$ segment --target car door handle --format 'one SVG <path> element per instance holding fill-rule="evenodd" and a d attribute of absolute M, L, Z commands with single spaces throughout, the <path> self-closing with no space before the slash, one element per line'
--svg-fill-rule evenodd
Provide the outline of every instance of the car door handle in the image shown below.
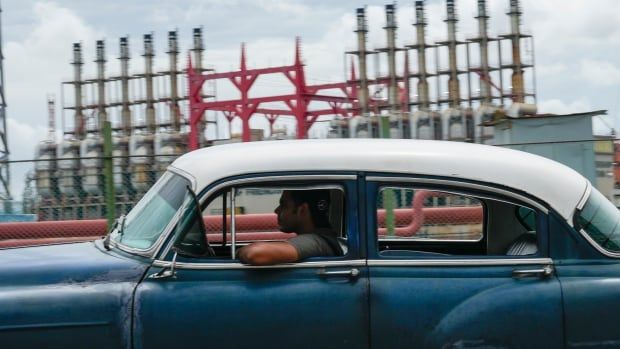
<path fill-rule="evenodd" d="M 554 270 L 553 266 L 549 265 L 539 269 L 525 269 L 521 270 L 517 269 L 512 271 L 513 278 L 536 277 L 545 278 L 550 276 L 553 274 Z"/>
<path fill-rule="evenodd" d="M 329 271 L 324 269 L 318 271 L 317 274 L 322 277 L 347 277 L 354 278 L 358 277 L 360 273 L 359 269 L 355 268 L 348 270 Z"/>

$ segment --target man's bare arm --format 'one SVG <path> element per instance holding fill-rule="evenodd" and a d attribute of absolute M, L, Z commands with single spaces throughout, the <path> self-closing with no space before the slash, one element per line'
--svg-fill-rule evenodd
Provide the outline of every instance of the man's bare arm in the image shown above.
<path fill-rule="evenodd" d="M 282 263 L 287 263 L 296 262 L 299 257 L 297 250 L 293 245 L 287 242 L 255 242 L 238 250 L 237 257 L 244 263 L 254 265 L 272 265 Z"/>

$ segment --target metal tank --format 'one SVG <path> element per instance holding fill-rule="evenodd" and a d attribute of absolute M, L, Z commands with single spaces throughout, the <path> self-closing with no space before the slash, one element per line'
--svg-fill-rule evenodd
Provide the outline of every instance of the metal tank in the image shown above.
<path fill-rule="evenodd" d="M 456 141 L 465 141 L 467 137 L 466 130 L 465 114 L 465 110 L 458 108 L 449 108 L 441 111 L 442 117 L 442 139 Z"/>
<path fill-rule="evenodd" d="M 435 139 L 433 138 L 435 133 L 434 128 L 433 117 L 431 112 L 423 111 L 418 110 L 412 114 L 412 134 L 416 139 L 429 140 Z"/>
<path fill-rule="evenodd" d="M 102 196 L 103 194 L 104 183 L 103 178 L 103 141 L 99 133 L 91 129 L 87 134 L 84 140 L 80 141 L 80 147 L 82 174 L 82 188 L 87 195 L 92 196 Z"/>
<path fill-rule="evenodd" d="M 137 192 L 143 193 L 147 191 L 155 180 L 154 172 L 153 155 L 154 154 L 153 145 L 154 138 L 153 134 L 145 132 L 144 130 L 138 130 L 129 138 L 129 149 L 131 157 L 130 161 L 131 181 L 132 185 Z"/>
<path fill-rule="evenodd" d="M 330 121 L 329 125 L 330 127 L 328 133 L 328 138 L 350 138 L 350 121 L 339 116 Z"/>
<path fill-rule="evenodd" d="M 64 139 L 58 146 L 58 172 L 58 187 L 61 194 L 66 197 L 78 197 L 81 192 L 80 167 L 80 163 L 79 159 L 80 155 L 80 142 L 72 136 Z"/>
<path fill-rule="evenodd" d="M 35 162 L 35 181 L 36 191 L 39 196 L 44 199 L 52 199 L 57 196 L 58 192 L 56 177 L 57 164 L 56 160 L 57 156 L 57 144 L 51 140 L 45 140 L 38 143 L 36 150 L 35 158 L 42 161 Z"/>
<path fill-rule="evenodd" d="M 154 160 L 155 170 L 157 172 L 157 176 L 161 175 L 166 169 L 177 157 L 186 152 L 186 143 L 187 135 L 171 130 L 165 130 L 154 135 L 154 147 L 156 156 Z"/>

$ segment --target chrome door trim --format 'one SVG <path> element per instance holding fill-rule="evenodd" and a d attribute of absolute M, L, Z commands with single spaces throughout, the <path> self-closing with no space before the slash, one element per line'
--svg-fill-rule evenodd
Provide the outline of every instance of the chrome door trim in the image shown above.
<path fill-rule="evenodd" d="M 537 202 L 524 196 L 510 191 L 489 186 L 465 182 L 463 182 L 456 180 L 434 179 L 414 177 L 397 177 L 375 176 L 370 176 L 366 177 L 366 181 L 383 182 L 392 182 L 427 184 L 443 185 L 448 186 L 492 192 L 498 194 L 510 197 L 528 204 L 537 209 L 547 215 L 549 210 Z"/>
<path fill-rule="evenodd" d="M 396 267 L 405 266 L 409 267 L 414 266 L 424 267 L 429 266 L 464 267 L 477 266 L 502 266 L 525 265 L 553 265 L 553 260 L 549 258 L 495 258 L 491 259 L 416 259 L 405 259 L 375 260 L 377 259 L 368 260 L 368 267 L 379 266 L 392 266 Z"/>
<path fill-rule="evenodd" d="M 199 199 L 199 203 L 201 204 L 214 193 L 225 187 L 243 184 L 254 183 L 262 183 L 276 180 L 281 181 L 315 180 L 357 180 L 357 175 L 308 175 L 301 174 L 299 175 L 291 175 L 277 176 L 279 175 L 251 177 L 232 180 L 220 183 L 209 190 Z M 172 247 L 173 241 L 169 241 L 167 245 L 164 248 L 162 241 L 158 246 L 157 251 L 152 255 L 154 256 L 158 255 L 163 256 L 167 255 Z M 170 227 L 170 230 L 161 235 L 165 235 L 167 239 L 172 230 Z M 317 185 L 318 188 L 325 188 L 330 187 L 329 185 Z M 312 188 L 312 185 L 307 187 Z"/>
<path fill-rule="evenodd" d="M 594 241 L 590 235 L 583 229 L 578 229 L 579 233 L 585 238 L 587 242 L 591 245 L 599 252 L 608 257 L 614 258 L 616 259 L 620 258 L 620 253 L 616 252 L 612 252 L 607 250 Z"/>
<path fill-rule="evenodd" d="M 266 266 L 256 266 L 239 263 L 230 263 L 226 262 L 220 263 L 196 263 L 176 262 L 175 267 L 176 270 L 182 269 L 191 270 L 232 270 L 255 269 L 287 269 L 310 268 L 346 267 L 362 267 L 367 265 L 366 260 L 360 259 L 355 260 L 322 261 L 301 262 L 297 263 L 289 263 Z M 152 264 L 153 267 L 169 268 L 173 264 L 170 261 L 154 260 Z"/>

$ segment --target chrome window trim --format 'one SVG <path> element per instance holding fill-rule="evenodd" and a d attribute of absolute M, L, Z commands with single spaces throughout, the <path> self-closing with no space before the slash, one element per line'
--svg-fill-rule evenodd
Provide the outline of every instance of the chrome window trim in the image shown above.
<path fill-rule="evenodd" d="M 284 269 L 307 268 L 347 267 L 363 267 L 367 265 L 366 260 L 360 259 L 355 260 L 320 261 L 318 261 L 291 263 L 263 266 L 256 266 L 239 263 L 224 262 L 222 263 L 196 263 L 176 262 L 175 269 L 198 270 L 232 270 L 255 269 Z M 154 260 L 152 264 L 153 267 L 169 268 L 173 262 L 160 260 Z"/>
<path fill-rule="evenodd" d="M 545 214 L 549 212 L 547 208 L 535 201 L 519 194 L 506 190 L 478 184 L 463 182 L 456 180 L 433 179 L 414 177 L 397 177 L 375 176 L 369 176 L 365 178 L 367 181 L 382 182 L 389 182 L 393 183 L 395 182 L 419 184 L 429 184 L 442 185 L 470 189 L 486 191 L 510 197 L 523 202 L 537 209 Z"/>
<path fill-rule="evenodd" d="M 577 210 L 582 210 L 586 203 L 589 198 L 592 191 L 592 186 L 590 182 L 588 180 L 586 188 L 582 197 L 578 203 L 576 207 Z"/>
<path fill-rule="evenodd" d="M 229 186 L 239 185 L 251 183 L 259 183 L 270 182 L 275 180 L 282 181 L 311 180 L 357 180 L 357 175 L 319 175 L 302 174 L 298 175 L 289 175 L 277 176 L 279 175 L 251 177 L 232 180 L 221 183 L 213 187 L 200 198 L 198 203 L 202 204 L 212 195 L 223 188 Z M 173 241 L 169 241 L 163 249 L 159 249 L 153 254 L 163 256 L 167 255 L 172 247 Z M 329 186 L 328 184 L 324 186 L 319 186 L 322 188 Z M 171 234 L 169 230 L 166 234 L 167 235 Z"/>
<path fill-rule="evenodd" d="M 185 171 L 172 166 L 169 166 L 167 169 L 172 172 L 185 178 L 189 180 L 192 188 L 195 192 L 197 184 L 195 177 L 193 176 L 189 173 Z"/>
<path fill-rule="evenodd" d="M 379 260 L 375 259 L 368 260 L 367 264 L 369 267 L 378 266 L 418 266 L 422 267 L 431 266 L 461 267 L 480 266 L 511 266 L 539 264 L 553 265 L 553 260 L 549 258 L 492 258 L 490 259 L 415 259 L 383 259 Z"/>
<path fill-rule="evenodd" d="M 588 242 L 591 245 L 598 251 L 608 257 L 615 258 L 620 258 L 620 253 L 618 252 L 612 252 L 607 250 L 595 242 L 587 232 L 583 229 L 579 229 L 579 232 Z"/>

